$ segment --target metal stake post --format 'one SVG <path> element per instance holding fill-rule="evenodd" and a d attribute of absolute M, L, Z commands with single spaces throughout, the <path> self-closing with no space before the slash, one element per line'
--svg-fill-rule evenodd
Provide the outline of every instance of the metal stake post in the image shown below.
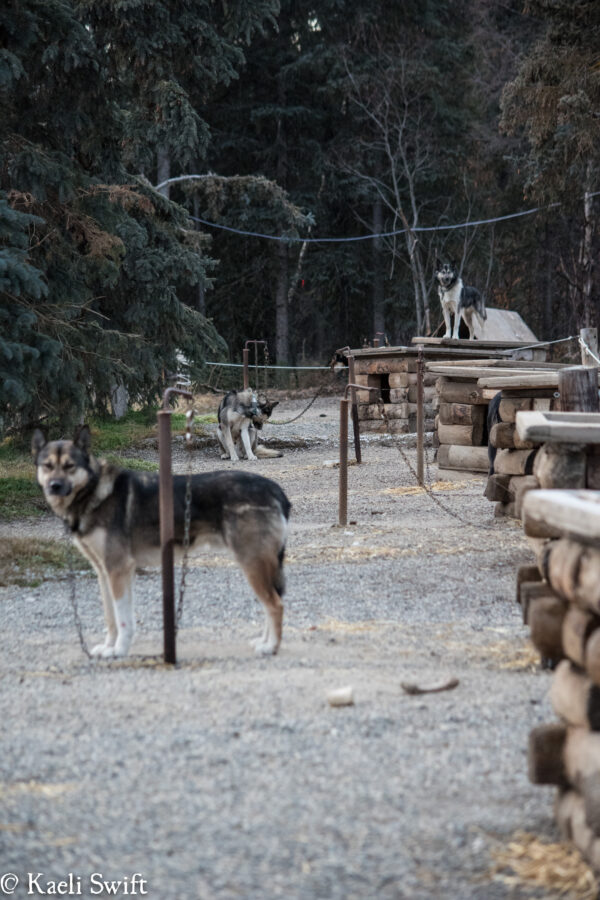
<path fill-rule="evenodd" d="M 192 393 L 178 388 L 169 388 L 164 391 L 162 408 L 158 413 L 159 461 L 159 505 L 163 603 L 164 656 L 165 663 L 176 664 L 176 637 L 174 575 L 174 523 L 173 500 L 173 482 L 171 458 L 171 411 L 168 407 L 169 397 L 173 392 L 192 400 Z"/>
<path fill-rule="evenodd" d="M 423 348 L 420 344 L 418 348 L 417 367 L 417 479 L 420 486 L 424 486 L 424 407 L 423 374 L 424 367 Z"/>
<path fill-rule="evenodd" d="M 360 432 L 358 416 L 357 398 L 355 388 L 350 388 L 351 400 L 351 412 L 353 428 L 356 461 L 359 465 L 362 461 L 361 454 L 360 436 Z M 356 382 L 355 373 L 355 360 L 353 356 L 347 356 L 348 364 L 349 384 L 353 384 Z"/>
<path fill-rule="evenodd" d="M 250 339 L 245 342 L 245 346 L 243 352 L 244 374 L 244 389 L 248 388 L 249 384 L 249 374 L 248 370 L 249 364 L 249 344 L 254 344 L 255 356 L 255 382 L 254 389 L 258 391 L 258 345 L 260 344 L 264 346 L 265 354 L 267 351 L 267 342 L 264 340 L 252 340 Z"/>
<path fill-rule="evenodd" d="M 340 434 L 339 467 L 340 472 L 339 479 L 339 505 L 338 524 L 342 526 L 347 524 L 347 494 L 348 472 L 348 408 L 349 402 L 346 396 L 340 400 Z"/>

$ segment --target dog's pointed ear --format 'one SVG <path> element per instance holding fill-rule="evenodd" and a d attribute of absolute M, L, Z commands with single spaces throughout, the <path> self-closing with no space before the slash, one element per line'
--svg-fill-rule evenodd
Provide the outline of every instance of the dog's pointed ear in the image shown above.
<path fill-rule="evenodd" d="M 78 427 L 75 433 L 74 440 L 74 444 L 85 453 L 88 454 L 91 443 L 91 434 L 88 424 L 83 425 Z"/>
<path fill-rule="evenodd" d="M 279 406 L 279 401 L 275 400 L 270 404 L 271 408 L 271 412 L 278 404 Z"/>
<path fill-rule="evenodd" d="M 34 459 L 36 459 L 38 455 L 46 444 L 47 442 L 46 438 L 44 434 L 40 428 L 36 428 L 32 436 L 31 453 Z"/>

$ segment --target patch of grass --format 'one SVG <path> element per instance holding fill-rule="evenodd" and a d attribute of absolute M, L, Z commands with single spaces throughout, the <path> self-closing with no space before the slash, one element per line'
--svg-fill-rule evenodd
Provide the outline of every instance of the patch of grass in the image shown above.
<path fill-rule="evenodd" d="M 92 436 L 92 452 L 97 455 L 104 455 L 126 450 L 138 445 L 146 439 L 156 436 L 156 409 L 151 407 L 141 410 L 131 410 L 122 418 L 118 420 L 111 418 L 101 419 L 97 418 L 90 420 L 90 428 Z"/>
<path fill-rule="evenodd" d="M 41 516 L 48 512 L 43 496 L 32 472 L 29 476 L 20 475 L 5 477 L 0 476 L 0 518 L 8 520 L 29 516 Z"/>
<path fill-rule="evenodd" d="M 78 571 L 92 570 L 86 560 L 73 548 L 64 543 L 46 539 L 22 538 L 6 538 L 0 544 L 0 586 L 15 585 L 27 587 L 35 587 L 47 579 L 65 574 L 68 570 L 70 552 L 74 568 Z"/>
<path fill-rule="evenodd" d="M 159 464 L 153 461 L 127 457 L 114 454 L 107 454 L 105 457 L 109 463 L 120 466 L 120 467 L 137 471 L 157 472 L 159 469 Z"/>

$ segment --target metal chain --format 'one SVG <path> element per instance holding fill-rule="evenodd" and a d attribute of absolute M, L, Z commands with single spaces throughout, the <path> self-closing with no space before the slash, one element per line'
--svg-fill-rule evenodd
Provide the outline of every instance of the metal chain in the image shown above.
<path fill-rule="evenodd" d="M 267 389 L 268 369 L 270 360 L 267 343 L 265 341 L 264 348 L 264 384 L 263 389 L 266 396 L 267 393 Z M 257 391 L 258 389 L 258 383 L 257 385 Z"/>
<path fill-rule="evenodd" d="M 432 487 L 429 459 L 426 448 L 424 448 L 424 454 L 426 466 L 426 477 L 427 483 L 421 485 L 426 493 L 434 503 L 448 515 L 466 525 L 473 526 L 473 522 L 468 520 L 457 513 L 441 501 L 435 494 Z M 383 400 L 379 397 L 377 404 L 388 431 L 395 445 L 411 473 L 418 483 L 419 479 L 416 471 L 404 450 L 398 442 L 395 435 L 391 431 L 389 419 L 385 410 Z M 480 524 L 476 527 L 487 529 L 494 529 L 495 525 Z"/>
<path fill-rule="evenodd" d="M 76 579 L 73 562 L 72 543 L 70 528 L 67 522 L 65 522 L 65 536 L 67 544 L 67 548 L 66 552 L 68 569 L 69 598 L 72 609 L 75 626 L 82 651 L 89 660 L 93 659 L 84 637 L 82 624 L 79 612 L 76 594 Z"/>
<path fill-rule="evenodd" d="M 314 403 L 318 397 L 322 394 L 326 387 L 326 385 L 322 385 L 314 396 L 310 401 L 306 407 L 297 415 L 289 420 L 283 421 L 269 421 L 269 425 L 275 425 L 279 426 L 291 424 L 298 419 L 307 412 Z"/>
<path fill-rule="evenodd" d="M 183 552 L 179 590 L 179 594 L 176 613 L 176 627 L 177 629 L 183 614 L 183 608 L 187 573 L 188 569 L 188 558 L 190 542 L 191 514 L 192 488 L 192 475 L 193 423 L 195 412 L 191 408 L 186 414 L 186 425 L 185 444 L 188 455 L 188 461 L 184 507 L 184 529 Z"/>

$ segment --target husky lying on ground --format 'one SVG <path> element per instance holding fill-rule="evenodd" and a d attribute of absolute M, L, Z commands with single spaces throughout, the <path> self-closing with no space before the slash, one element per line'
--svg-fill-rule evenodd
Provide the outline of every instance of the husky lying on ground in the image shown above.
<path fill-rule="evenodd" d="M 127 656 L 135 628 L 133 584 L 137 567 L 160 564 L 160 536 L 157 474 L 125 470 L 90 455 L 90 431 L 83 425 L 72 440 L 47 441 L 39 429 L 33 434 L 32 449 L 37 469 L 37 479 L 53 512 L 67 523 L 77 547 L 90 562 L 98 577 L 107 628 L 105 641 L 94 648 L 91 654 L 107 658 Z M 275 482 L 255 474 L 227 471 L 192 475 L 190 553 L 211 546 L 229 548 L 243 570 L 258 599 L 263 605 L 266 618 L 264 633 L 254 644 L 257 653 L 267 655 L 276 653 L 281 642 L 284 586 L 283 563 L 290 504 L 284 492 Z M 186 476 L 174 476 L 175 553 L 182 554 Z"/>
<path fill-rule="evenodd" d="M 244 452 L 247 459 L 282 457 L 282 453 L 278 450 L 270 449 L 258 444 L 258 433 L 271 415 L 278 401 L 269 402 L 264 395 L 256 396 L 250 387 L 243 391 L 229 391 L 219 405 L 217 436 L 223 451 L 221 458 L 237 461 Z"/>
<path fill-rule="evenodd" d="M 454 262 L 450 261 L 437 264 L 436 277 L 438 284 L 438 293 L 440 300 L 446 329 L 444 337 L 458 339 L 461 318 L 464 320 L 469 330 L 469 339 L 474 340 L 474 334 L 473 315 L 477 316 L 481 325 L 487 317 L 484 298 L 476 288 L 465 286 Z M 454 329 L 452 330 L 451 316 L 454 315 Z"/>

